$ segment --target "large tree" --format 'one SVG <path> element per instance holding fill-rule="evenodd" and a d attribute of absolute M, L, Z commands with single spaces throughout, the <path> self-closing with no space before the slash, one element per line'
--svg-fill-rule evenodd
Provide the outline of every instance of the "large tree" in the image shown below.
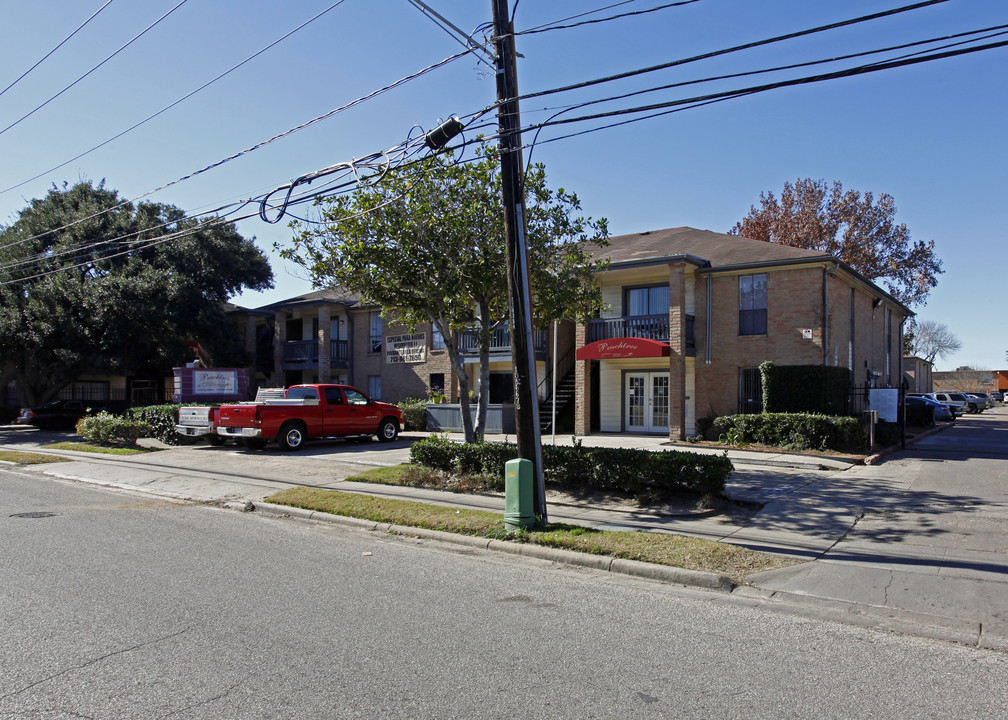
<path fill-rule="evenodd" d="M 870 280 L 881 283 L 895 297 L 908 306 L 923 305 L 943 270 L 934 250 L 934 242 L 912 241 L 906 225 L 896 222 L 896 207 L 892 196 L 884 193 L 875 198 L 871 192 L 845 191 L 838 180 L 829 185 L 825 180 L 799 179 L 792 183 L 786 181 L 779 199 L 770 191 L 760 193 L 760 207 L 752 206 L 747 216 L 737 223 L 729 232 L 740 236 L 828 253 L 849 265 Z"/>
<path fill-rule="evenodd" d="M 389 318 L 410 327 L 427 322 L 442 334 L 459 386 L 466 440 L 483 437 L 489 391 L 489 350 L 492 331 L 506 324 L 509 313 L 499 157 L 495 148 L 483 146 L 476 160 L 459 164 L 449 155 L 437 155 L 410 167 L 391 172 L 378 181 L 362 183 L 351 195 L 329 199 L 321 213 L 323 224 L 310 229 L 295 224 L 298 234 L 282 254 L 307 268 L 316 286 L 336 286 L 358 292 L 367 300 L 383 308 Z M 600 264 L 592 260 L 592 251 L 606 244 L 606 222 L 579 217 L 580 203 L 575 193 L 548 188 L 543 165 L 530 167 L 526 180 L 527 243 L 533 296 L 533 313 L 541 325 L 559 319 L 588 320 L 603 306 L 595 274 Z M 480 349 L 477 420 L 474 428 L 470 415 L 469 390 L 472 384 L 453 333 L 474 326 L 478 328 Z"/>
<path fill-rule="evenodd" d="M 944 359 L 961 349 L 962 344 L 959 340 L 945 324 L 930 320 L 916 321 L 908 334 L 910 338 L 910 349 L 913 355 L 932 363 L 938 358 Z"/>
<path fill-rule="evenodd" d="M 172 367 L 192 357 L 186 345 L 194 341 L 212 348 L 218 359 L 245 363 L 227 334 L 223 303 L 243 288 L 264 289 L 272 286 L 272 271 L 264 254 L 230 224 L 215 218 L 196 220 L 170 205 L 124 202 L 102 183 L 85 182 L 53 189 L 44 197 L 30 201 L 14 223 L 0 231 L 0 380 L 16 379 L 21 404 L 29 406 L 45 402 L 82 375 L 98 372 L 118 372 L 154 379 L 162 378 Z"/>

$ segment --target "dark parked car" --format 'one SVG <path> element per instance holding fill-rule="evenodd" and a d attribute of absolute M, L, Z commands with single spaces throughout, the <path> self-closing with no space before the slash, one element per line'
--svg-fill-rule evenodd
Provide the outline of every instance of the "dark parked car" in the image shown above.
<path fill-rule="evenodd" d="M 928 397 L 907 395 L 905 399 L 906 407 L 906 421 L 908 425 L 927 425 L 932 424 L 936 421 L 954 421 L 954 414 L 949 406 Z"/>
<path fill-rule="evenodd" d="M 14 423 L 18 424 L 30 424 L 42 429 L 63 429 L 74 428 L 79 420 L 86 415 L 87 411 L 82 402 L 78 400 L 56 400 L 36 409 L 23 409 Z"/>

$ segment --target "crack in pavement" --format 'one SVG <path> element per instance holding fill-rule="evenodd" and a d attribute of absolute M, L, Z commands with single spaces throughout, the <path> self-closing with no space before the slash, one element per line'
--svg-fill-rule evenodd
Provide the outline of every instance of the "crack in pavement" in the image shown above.
<path fill-rule="evenodd" d="M 192 710 L 196 708 L 205 706 L 216 701 L 224 698 L 231 694 L 231 693 L 242 684 L 240 681 L 234 683 L 222 692 L 217 695 L 198 702 L 193 703 L 177 710 L 172 711 L 163 715 L 158 716 L 157 720 L 163 720 L 172 716 Z"/>
<path fill-rule="evenodd" d="M 111 652 L 92 659 L 80 664 L 65 669 L 33 682 L 26 686 L 0 697 L 0 700 L 5 700 L 16 696 L 32 688 L 77 670 L 85 668 L 112 657 L 130 652 L 177 637 L 191 630 L 194 626 L 190 626 L 180 630 L 136 645 Z"/>

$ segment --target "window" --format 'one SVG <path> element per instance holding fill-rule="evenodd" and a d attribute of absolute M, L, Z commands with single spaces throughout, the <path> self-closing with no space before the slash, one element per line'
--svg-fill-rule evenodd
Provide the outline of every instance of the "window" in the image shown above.
<path fill-rule="evenodd" d="M 445 348 L 445 341 L 443 335 L 439 329 L 432 325 L 431 330 L 432 334 L 431 339 L 431 349 L 437 350 Z"/>
<path fill-rule="evenodd" d="M 380 312 L 370 312 L 370 353 L 380 353 L 382 349 L 382 336 L 383 332 L 382 319 Z"/>
<path fill-rule="evenodd" d="M 316 388 L 308 387 L 293 387 L 288 390 L 286 397 L 289 400 L 318 400 L 318 392 Z"/>
<path fill-rule="evenodd" d="M 382 395 L 382 379 L 380 375 L 370 375 L 368 379 L 369 394 L 372 399 L 380 400 Z M 353 404 L 352 400 L 350 404 Z"/>
<path fill-rule="evenodd" d="M 347 388 L 345 392 L 348 405 L 367 405 L 369 401 L 367 397 L 355 389 L 351 388 Z"/>
<path fill-rule="evenodd" d="M 429 375 L 429 382 L 428 386 L 431 391 L 444 391 L 445 387 L 445 373 L 433 373 Z"/>
<path fill-rule="evenodd" d="M 744 275 L 739 277 L 739 335 L 767 335 L 767 274 L 757 274 L 755 275 Z"/>
<path fill-rule="evenodd" d="M 343 395 L 340 388 L 332 387 L 327 387 L 325 390 L 326 401 L 328 405 L 343 405 Z"/>
<path fill-rule="evenodd" d="M 659 315 L 669 315 L 669 286 L 666 284 L 657 286 L 629 288 L 625 290 L 625 315 L 630 316 Z"/>

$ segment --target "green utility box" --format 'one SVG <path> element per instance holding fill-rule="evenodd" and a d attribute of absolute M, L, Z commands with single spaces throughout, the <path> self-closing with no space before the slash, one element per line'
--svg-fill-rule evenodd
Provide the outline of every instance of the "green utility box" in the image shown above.
<path fill-rule="evenodd" d="M 527 459 L 513 459 L 505 463 L 505 513 L 504 517 L 506 529 L 511 530 L 522 528 L 526 529 L 531 528 L 535 523 L 533 486 L 533 463 Z"/>

